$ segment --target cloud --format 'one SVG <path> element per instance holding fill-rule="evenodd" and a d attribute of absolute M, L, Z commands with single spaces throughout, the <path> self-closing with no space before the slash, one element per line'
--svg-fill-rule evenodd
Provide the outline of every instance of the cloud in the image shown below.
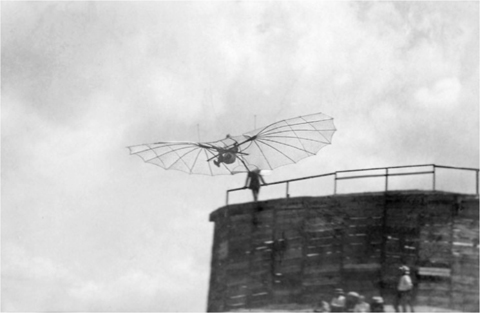
<path fill-rule="evenodd" d="M 458 102 L 460 94 L 462 88 L 461 84 L 458 79 L 459 78 L 453 77 L 455 78 L 448 78 L 437 81 L 431 88 L 424 87 L 418 90 L 415 94 L 415 98 L 420 104 L 427 105 L 448 105 L 454 105 Z"/>
<path fill-rule="evenodd" d="M 69 295 L 85 309 L 99 311 L 122 310 L 126 311 L 135 310 L 139 311 L 151 309 L 153 304 L 162 302 L 154 299 L 159 296 L 159 292 L 164 283 L 159 276 L 153 276 L 137 269 L 129 269 L 128 271 L 116 279 L 108 282 L 94 281 L 84 281 L 76 284 L 68 290 Z"/>
<path fill-rule="evenodd" d="M 61 305 L 56 309 L 65 310 L 64 302 L 61 300 L 65 292 L 64 288 L 70 284 L 75 279 L 66 267 L 47 258 L 33 255 L 20 246 L 12 243 L 4 241 L 2 245 L 2 311 L 36 311 L 54 303 L 54 305 Z M 29 302 L 24 300 L 29 298 Z M 39 287 L 42 292 L 39 292 Z"/>
<path fill-rule="evenodd" d="M 2 247 L 3 261 L 2 272 L 17 278 L 46 279 L 52 280 L 61 279 L 67 279 L 72 278 L 66 268 L 58 264 L 54 264 L 51 259 L 30 255 L 24 248 L 12 243 L 7 243 Z"/>
<path fill-rule="evenodd" d="M 77 264 L 73 263 L 65 265 L 58 261 L 47 257 L 33 255 L 27 250 L 19 245 L 8 242 L 2 246 L 2 293 L 3 297 L 2 310 L 9 311 L 67 311 L 72 309 L 82 311 L 149 311 L 153 310 L 162 311 L 192 311 L 191 301 L 186 298 L 182 305 L 178 303 L 178 299 L 182 298 L 185 292 L 197 293 L 205 288 L 201 282 L 207 278 L 207 273 L 203 273 L 197 270 L 197 260 L 191 255 L 184 255 L 180 248 L 166 247 L 167 252 L 173 248 L 175 257 L 164 261 L 161 265 L 146 266 L 145 262 L 150 262 L 148 258 L 154 248 L 150 246 L 142 252 L 142 261 L 130 263 L 123 263 L 124 267 L 119 268 L 115 263 L 111 265 L 116 268 L 116 275 L 110 276 L 98 276 L 94 277 L 80 275 L 84 269 L 76 268 Z M 205 299 L 207 292 L 202 292 Z M 28 297 L 29 301 L 21 301 Z"/>
<path fill-rule="evenodd" d="M 3 307 L 19 310 L 157 310 L 186 311 L 205 309 L 213 226 L 208 221 L 208 213 L 224 203 L 224 190 L 242 185 L 246 177 L 201 177 L 158 169 L 128 155 L 127 145 L 165 140 L 196 140 L 198 123 L 202 140 L 216 140 L 228 134 L 238 135 L 253 128 L 285 118 L 321 111 L 334 117 L 338 129 L 332 144 L 315 157 L 274 171 L 267 180 L 271 181 L 353 168 L 429 163 L 478 167 L 478 3 L 377 2 L 92 2 L 7 2 L 2 5 L 2 223 L 3 257 Z M 313 184 L 298 190 L 299 194 L 310 188 L 315 195 L 319 186 Z M 284 189 L 275 194 L 262 190 L 261 197 L 284 195 Z M 243 200 L 250 201 L 251 195 L 245 191 Z"/>

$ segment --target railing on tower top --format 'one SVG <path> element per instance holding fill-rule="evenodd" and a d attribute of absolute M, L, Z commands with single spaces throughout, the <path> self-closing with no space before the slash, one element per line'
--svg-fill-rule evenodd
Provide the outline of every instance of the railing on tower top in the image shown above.
<path fill-rule="evenodd" d="M 286 184 L 286 197 L 289 198 L 289 187 L 290 183 L 294 182 L 323 177 L 332 176 L 334 177 L 334 187 L 333 194 L 337 194 L 337 181 L 342 180 L 367 178 L 378 177 L 385 177 L 385 191 L 389 191 L 388 187 L 389 177 L 395 176 L 416 175 L 423 175 L 432 174 L 432 190 L 436 191 L 436 169 L 438 168 L 458 170 L 469 171 L 474 171 L 476 174 L 476 195 L 479 195 L 479 169 L 477 168 L 457 167 L 432 164 L 423 164 L 421 165 L 395 166 L 389 167 L 368 168 L 338 171 L 329 173 L 292 179 L 263 184 L 262 187 L 266 187 L 281 184 Z M 376 171 L 381 169 L 385 173 L 377 174 L 346 176 L 339 176 L 339 174 L 369 171 Z M 415 168 L 419 167 L 425 167 L 429 168 L 428 170 L 397 173 L 391 173 L 390 170 L 396 169 Z M 240 188 L 230 189 L 226 191 L 226 205 L 229 205 L 229 193 L 232 192 L 248 189 L 247 187 L 242 187 Z"/>

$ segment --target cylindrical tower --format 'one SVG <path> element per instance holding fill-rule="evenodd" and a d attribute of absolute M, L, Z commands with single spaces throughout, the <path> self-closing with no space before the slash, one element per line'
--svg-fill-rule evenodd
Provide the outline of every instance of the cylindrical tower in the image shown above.
<path fill-rule="evenodd" d="M 415 286 L 414 292 L 417 304 L 471 311 L 478 311 L 478 198 L 461 194 L 430 191 L 399 191 L 392 192 L 353 194 L 318 197 L 290 198 L 225 206 L 213 212 L 209 218 L 215 225 L 212 255 L 208 311 L 232 311 L 242 309 L 277 309 L 314 308 L 320 300 L 330 301 L 335 288 L 358 292 L 368 298 L 380 295 L 390 302 L 398 279 L 398 267 L 403 264 L 411 267 Z"/>

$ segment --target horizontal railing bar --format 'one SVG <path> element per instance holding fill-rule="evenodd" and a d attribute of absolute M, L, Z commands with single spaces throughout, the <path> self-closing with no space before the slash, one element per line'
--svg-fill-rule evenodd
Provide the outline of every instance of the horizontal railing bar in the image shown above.
<path fill-rule="evenodd" d="M 388 176 L 397 176 L 410 175 L 427 174 L 433 174 L 436 172 L 432 171 L 425 171 L 421 172 L 416 172 L 402 173 L 398 173 L 388 174 Z"/>
<path fill-rule="evenodd" d="M 273 185 L 290 182 L 304 180 L 316 178 L 330 176 L 336 174 L 334 173 L 326 173 L 328 174 L 324 174 L 318 175 L 310 176 L 299 178 L 286 180 L 269 183 L 268 183 L 263 186 Z"/>
<path fill-rule="evenodd" d="M 238 188 L 232 189 L 227 190 L 227 192 L 238 191 L 246 189 L 249 189 L 246 187 L 242 187 Z M 264 186 L 266 185 L 261 185 Z"/>
<path fill-rule="evenodd" d="M 473 171 L 477 171 L 478 173 L 479 169 L 475 168 L 461 167 L 446 166 L 440 165 L 435 165 L 435 167 L 440 168 L 451 169 L 466 170 Z"/>
<path fill-rule="evenodd" d="M 385 174 L 373 174 L 371 175 L 365 175 L 353 176 L 337 177 L 336 180 L 352 179 L 361 178 L 381 177 L 385 177 L 387 175 Z"/>
<path fill-rule="evenodd" d="M 381 167 L 373 168 L 359 169 L 345 170 L 337 171 L 337 173 L 356 172 L 363 171 L 378 170 L 382 170 L 400 168 L 420 167 L 435 166 L 434 164 L 433 164 L 425 164 L 421 165 L 417 165 L 401 166 Z"/>
<path fill-rule="evenodd" d="M 432 174 L 435 172 L 433 171 L 424 171 L 420 172 L 416 172 L 402 173 L 384 174 L 378 174 L 355 176 L 338 177 L 335 179 L 339 180 L 346 179 L 365 178 L 374 177 L 396 176 L 409 175 L 428 174 Z"/>
<path fill-rule="evenodd" d="M 336 173 L 328 173 L 326 174 L 325 174 L 310 176 L 293 179 L 286 180 L 263 184 L 261 185 L 262 187 L 267 186 L 275 185 L 285 183 L 297 181 L 310 179 L 323 177 L 330 176 L 334 175 Z M 248 189 L 248 187 L 239 187 L 241 188 L 230 189 L 226 191 L 228 192 L 233 191 L 237 191 L 241 190 Z"/>

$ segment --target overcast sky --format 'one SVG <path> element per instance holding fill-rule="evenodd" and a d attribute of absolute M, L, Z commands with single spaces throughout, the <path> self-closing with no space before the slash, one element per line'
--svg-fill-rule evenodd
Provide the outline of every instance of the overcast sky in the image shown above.
<path fill-rule="evenodd" d="M 2 198 L 2 311 L 202 311 L 206 310 L 213 225 L 208 221 L 209 213 L 224 205 L 226 189 L 241 187 L 246 179 L 241 175 L 216 177 L 188 175 L 177 171 L 165 171 L 130 155 L 126 146 L 166 140 L 215 140 L 249 131 L 253 127 L 304 114 L 322 112 L 335 118 L 337 130 L 332 142 L 315 157 L 275 170 L 265 178 L 269 181 L 357 168 L 430 163 L 455 166 L 479 167 L 479 2 L 132 2 L 2 2 L 2 95 Z M 271 195 L 262 190 L 261 199 Z M 293 196 L 303 194 L 298 188 Z M 247 193 L 243 201 L 251 201 Z"/>

